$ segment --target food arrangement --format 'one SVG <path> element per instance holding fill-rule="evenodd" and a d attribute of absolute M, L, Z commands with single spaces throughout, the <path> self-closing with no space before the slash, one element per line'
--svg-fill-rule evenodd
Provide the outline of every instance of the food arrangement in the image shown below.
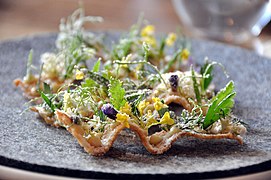
<path fill-rule="evenodd" d="M 213 70 L 215 66 L 222 66 L 222 73 L 226 73 L 222 65 L 208 60 L 200 67 L 192 62 L 190 55 L 190 48 L 186 38 L 177 33 L 170 33 L 165 37 L 158 39 L 155 35 L 155 27 L 146 23 L 143 18 L 139 18 L 138 22 L 131 27 L 130 31 L 108 48 L 105 42 L 107 37 L 103 34 L 84 31 L 83 26 L 84 22 L 101 22 L 103 18 L 86 16 L 81 8 L 66 19 L 61 21 L 59 34 L 56 43 L 57 50 L 53 53 L 44 53 L 41 57 L 41 68 L 34 68 L 32 64 L 32 56 L 34 52 L 30 50 L 25 78 L 13 80 L 15 85 L 21 87 L 26 97 L 33 103 L 30 109 L 38 114 L 47 123 L 53 126 L 66 128 L 78 141 L 88 154 L 97 156 L 105 154 L 112 146 L 115 140 L 125 128 L 136 132 L 147 150 L 153 154 L 161 154 L 168 150 L 177 139 L 186 136 L 191 136 L 202 139 L 234 139 L 243 144 L 242 136 L 247 132 L 243 122 L 232 114 L 231 110 L 234 105 L 234 98 L 236 94 L 233 81 L 229 81 L 224 88 L 215 93 L 215 88 L 212 82 L 213 76 Z M 172 104 L 177 104 L 177 112 L 171 109 Z"/>

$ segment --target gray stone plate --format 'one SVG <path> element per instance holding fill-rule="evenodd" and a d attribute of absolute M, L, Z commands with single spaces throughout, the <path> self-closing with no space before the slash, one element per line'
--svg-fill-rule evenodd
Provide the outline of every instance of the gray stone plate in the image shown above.
<path fill-rule="evenodd" d="M 55 33 L 8 41 L 0 43 L 0 103 L 0 164 L 21 169 L 50 174 L 88 178 L 159 178 L 208 178 L 225 177 L 253 173 L 271 169 L 271 72 L 271 61 L 246 50 L 217 43 L 197 40 L 192 40 L 192 56 L 195 61 L 202 63 L 205 56 L 213 60 L 223 63 L 234 81 L 235 81 L 237 94 L 234 113 L 248 124 L 248 132 L 244 140 L 244 145 L 239 145 L 235 140 L 199 140 L 192 138 L 183 138 L 178 140 L 169 151 L 162 155 L 152 155 L 145 150 L 136 136 L 123 134 L 118 138 L 109 152 L 104 157 L 94 157 L 86 153 L 72 136 L 64 129 L 59 129 L 49 126 L 39 119 L 36 114 L 28 111 L 21 114 L 26 107 L 26 102 L 20 90 L 15 88 L 12 83 L 13 79 L 23 77 L 25 73 L 27 57 L 30 49 L 34 49 L 34 64 L 39 64 L 40 54 L 49 51 L 54 51 Z M 224 87 L 229 80 L 225 78 L 220 68 L 216 68 L 214 81 L 218 88 Z M 117 34 L 109 33 L 110 38 L 115 39 Z"/>

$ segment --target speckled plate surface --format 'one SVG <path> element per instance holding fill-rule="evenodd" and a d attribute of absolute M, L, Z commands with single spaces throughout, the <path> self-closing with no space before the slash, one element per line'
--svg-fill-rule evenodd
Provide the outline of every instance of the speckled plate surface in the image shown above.
<path fill-rule="evenodd" d="M 202 64 L 205 56 L 213 60 L 223 63 L 231 77 L 235 81 L 237 94 L 234 113 L 249 125 L 247 135 L 244 139 L 244 145 L 239 145 L 235 140 L 199 140 L 192 138 L 183 138 L 178 140 L 169 151 L 162 155 L 152 155 L 145 150 L 137 136 L 124 134 L 118 137 L 110 151 L 104 157 L 94 157 L 86 153 L 69 133 L 64 129 L 58 129 L 47 125 L 34 113 L 27 111 L 20 115 L 25 108 L 26 99 L 22 96 L 22 92 L 14 87 L 12 83 L 13 79 L 24 76 L 26 68 L 27 57 L 30 49 L 34 49 L 34 64 L 39 64 L 39 57 L 43 52 L 54 51 L 55 34 L 47 34 L 38 36 L 24 38 L 0 43 L 0 103 L 0 164 L 21 169 L 50 174 L 74 177 L 93 178 L 178 178 L 182 177 L 189 178 L 205 178 L 226 177 L 252 173 L 271 169 L 271 61 L 245 50 L 216 43 L 196 40 L 192 40 L 192 58 Z M 218 67 L 215 72 L 215 82 L 218 88 L 224 87 L 228 80 Z M 109 36 L 115 39 L 116 35 L 110 32 Z"/>

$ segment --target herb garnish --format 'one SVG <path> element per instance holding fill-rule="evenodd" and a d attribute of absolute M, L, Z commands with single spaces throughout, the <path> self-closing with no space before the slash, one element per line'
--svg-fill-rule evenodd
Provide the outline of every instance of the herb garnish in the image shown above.
<path fill-rule="evenodd" d="M 30 50 L 27 67 L 27 72 L 24 81 L 17 81 L 16 85 L 21 83 L 26 95 L 30 89 L 30 97 L 40 96 L 43 102 L 40 107 L 32 110 L 38 111 L 47 123 L 46 116 L 50 117 L 50 124 L 71 128 L 76 123 L 78 129 L 72 130 L 74 134 L 81 127 L 80 132 L 89 143 L 94 142 L 97 146 L 102 147 L 105 139 L 110 137 L 103 133 L 112 133 L 115 127 L 138 129 L 149 140 L 151 145 L 168 142 L 165 138 L 171 138 L 173 134 L 186 131 L 207 137 L 209 133 L 231 135 L 235 136 L 243 134 L 246 130 L 240 121 L 235 119 L 231 112 L 236 94 L 232 80 L 215 97 L 212 86 L 208 88 L 212 82 L 214 65 L 222 65 L 215 62 L 206 61 L 201 69 L 200 74 L 196 72 L 191 64 L 190 51 L 185 41 L 178 38 L 177 34 L 173 32 L 158 40 L 155 35 L 155 27 L 150 24 L 143 24 L 143 19 L 139 19 L 138 23 L 132 27 L 127 35 L 122 36 L 112 48 L 108 49 L 94 33 L 84 31 L 83 24 L 87 21 L 100 21 L 100 17 L 85 17 L 83 10 L 79 9 L 65 21 L 63 19 L 60 26 L 61 31 L 56 42 L 58 48 L 56 53 L 47 53 L 42 56 L 42 64 L 39 76 L 34 76 L 31 71 L 32 55 Z M 71 118 L 73 124 L 66 126 L 62 119 L 53 113 L 57 112 L 64 113 Z M 179 104 L 184 107 L 179 109 L 181 113 L 170 111 L 168 106 L 171 102 Z M 148 134 L 149 130 L 157 126 L 162 133 Z M 88 67 L 88 60 L 98 59 L 92 68 Z M 80 138 L 76 135 L 80 143 Z M 32 93 L 34 89 L 36 94 Z M 84 140 L 83 147 L 86 144 Z"/>
<path fill-rule="evenodd" d="M 210 104 L 205 118 L 203 124 L 203 128 L 205 129 L 209 127 L 212 124 L 221 118 L 223 118 L 230 113 L 232 106 L 233 108 L 234 102 L 234 98 L 236 94 L 236 92 L 234 92 L 234 83 L 235 82 L 231 81 L 226 85 L 226 87 L 220 90 L 216 96 L 214 96 L 210 102 Z"/>
<path fill-rule="evenodd" d="M 191 66 L 191 70 L 193 85 L 194 91 L 196 96 L 197 102 L 200 106 L 201 103 L 201 96 L 199 86 L 196 79 L 195 72 L 193 66 Z"/>
<path fill-rule="evenodd" d="M 111 78 L 110 81 L 109 89 L 108 89 L 110 97 L 110 101 L 113 106 L 118 110 L 120 109 L 120 107 L 124 106 L 126 102 L 125 95 L 125 90 L 122 86 L 122 83 L 117 79 Z"/>

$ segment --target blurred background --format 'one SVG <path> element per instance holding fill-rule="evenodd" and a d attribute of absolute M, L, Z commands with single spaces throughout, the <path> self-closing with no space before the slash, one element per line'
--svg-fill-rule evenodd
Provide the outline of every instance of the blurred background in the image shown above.
<path fill-rule="evenodd" d="M 78 0 L 0 0 L 0 40 L 3 40 L 20 37 L 35 34 L 50 32 L 57 32 L 60 19 L 69 15 L 78 7 Z M 81 0 L 85 8 L 86 15 L 97 15 L 101 16 L 105 19 L 104 23 L 88 26 L 85 28 L 92 30 L 119 30 L 123 31 L 127 30 L 131 25 L 135 23 L 140 13 L 143 12 L 146 19 L 150 21 L 156 28 L 157 32 L 169 32 L 176 31 L 176 27 L 180 26 L 181 21 L 176 12 L 172 1 L 168 0 L 150 0 L 146 1 L 138 0 L 91 0 Z M 271 57 L 271 23 L 269 23 L 260 34 L 254 46 L 246 44 L 239 44 L 240 46 L 257 49 L 260 54 Z M 189 36 L 193 36 L 193 34 L 188 34 Z M 263 0 L 267 2 L 269 0 Z"/>

